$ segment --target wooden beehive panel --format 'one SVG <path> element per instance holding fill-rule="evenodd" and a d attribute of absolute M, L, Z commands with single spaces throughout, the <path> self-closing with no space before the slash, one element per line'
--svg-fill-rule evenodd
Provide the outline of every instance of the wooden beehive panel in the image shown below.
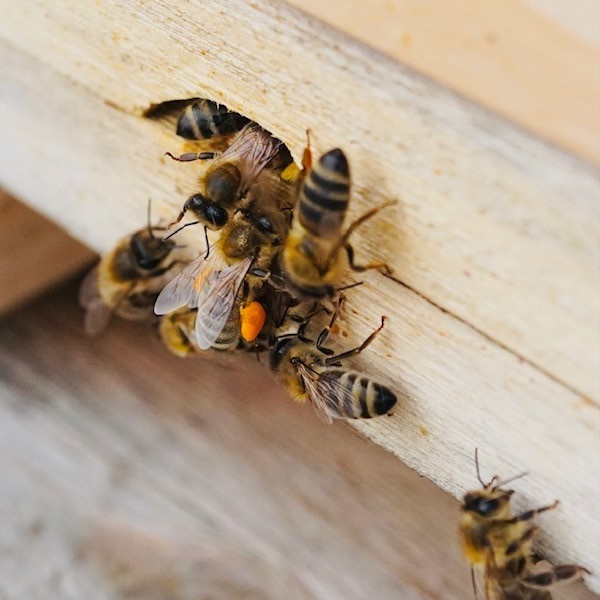
<path fill-rule="evenodd" d="M 354 183 L 353 216 L 386 198 L 399 198 L 399 206 L 361 230 L 354 241 L 359 255 L 384 258 L 394 267 L 396 282 L 372 274 L 349 296 L 348 345 L 366 335 L 385 313 L 390 324 L 361 360 L 365 370 L 389 379 L 402 395 L 395 417 L 354 427 L 456 496 L 472 485 L 472 450 L 479 445 L 491 469 L 502 468 L 501 476 L 526 469 L 536 475 L 523 483 L 523 503 L 540 503 L 556 496 L 564 500 L 560 518 L 548 525 L 548 539 L 556 557 L 582 562 L 600 573 L 598 561 L 599 392 L 598 176 L 593 166 L 546 144 L 372 50 L 285 5 L 266 2 L 130 3 L 54 2 L 51 8 L 32 1 L 5 4 L 0 29 L 0 54 L 7 83 L 0 100 L 0 117 L 4 123 L 0 184 L 42 211 L 99 252 L 109 249 L 120 236 L 142 225 L 148 196 L 153 198 L 157 216 L 171 217 L 194 186 L 195 168 L 162 160 L 162 152 L 182 147 L 165 125 L 142 120 L 140 111 L 153 101 L 200 95 L 219 100 L 257 120 L 301 154 L 305 128 L 313 129 L 315 151 L 341 145 L 351 158 Z"/>

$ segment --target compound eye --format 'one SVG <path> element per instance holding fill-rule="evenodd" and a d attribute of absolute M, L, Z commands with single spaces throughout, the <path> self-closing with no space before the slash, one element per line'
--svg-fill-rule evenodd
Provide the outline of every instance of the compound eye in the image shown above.
<path fill-rule="evenodd" d="M 190 210 L 194 211 L 203 206 L 206 200 L 201 194 L 194 194 L 187 199 L 184 205 L 184 211 Z"/>
<path fill-rule="evenodd" d="M 257 227 L 264 233 L 274 233 L 274 229 L 273 225 L 271 221 L 267 216 L 262 215 L 258 217 L 256 223 Z"/>
<path fill-rule="evenodd" d="M 499 507 L 499 503 L 497 499 L 487 499 L 489 500 L 484 500 L 479 503 L 477 507 L 477 512 L 483 516 L 487 516 L 495 512 Z"/>

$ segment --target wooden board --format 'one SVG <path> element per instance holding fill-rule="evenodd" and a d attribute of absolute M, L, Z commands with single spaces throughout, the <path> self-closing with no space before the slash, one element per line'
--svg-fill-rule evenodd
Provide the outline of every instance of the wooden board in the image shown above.
<path fill-rule="evenodd" d="M 389 326 L 356 365 L 389 381 L 402 397 L 395 417 L 357 427 L 415 469 L 457 496 L 472 485 L 473 447 L 479 446 L 489 469 L 505 476 L 527 469 L 534 475 L 523 483 L 522 504 L 540 504 L 556 497 L 562 498 L 561 520 L 548 523 L 546 540 L 551 557 L 582 562 L 598 573 L 600 450 L 599 446 L 598 317 L 598 177 L 594 168 L 543 143 L 377 53 L 291 9 L 267 2 L 189 5 L 54 3 L 51 13 L 32 2 L 7 5 L 0 28 L 0 51 L 8 84 L 0 98 L 0 117 L 4 123 L 0 182 L 98 250 L 107 250 L 124 234 L 143 225 L 148 196 L 152 197 L 157 217 L 171 217 L 195 188 L 196 168 L 160 159 L 165 150 L 179 151 L 182 147 L 166 126 L 141 120 L 140 110 L 152 101 L 200 94 L 223 101 L 263 123 L 300 154 L 307 125 L 313 129 L 316 152 L 339 144 L 350 156 L 355 184 L 352 212 L 355 216 L 387 197 L 398 197 L 401 203 L 355 237 L 358 256 L 383 257 L 394 266 L 398 283 L 371 274 L 349 297 L 350 311 L 343 345 L 347 347 L 366 336 L 386 314 Z"/>
<path fill-rule="evenodd" d="M 151 330 L 122 322 L 92 342 L 82 334 L 80 310 L 74 302 L 76 288 L 72 285 L 0 323 L 0 476 L 4 486 L 0 501 L 2 548 L 0 555 L 0 595 L 4 600 L 90 597 L 101 600 L 177 600 L 250 598 L 264 600 L 393 600 L 464 600 L 471 597 L 469 569 L 462 561 L 457 538 L 458 502 L 379 448 L 362 440 L 341 424 L 329 427 L 315 419 L 310 408 L 293 404 L 251 355 L 230 362 L 175 359 L 160 347 Z M 579 586 L 570 586 L 554 599 L 591 600 L 598 597 Z M 538 519 L 542 527 L 564 520 L 562 509 Z M 476 483 L 472 463 L 466 467 L 470 484 Z"/>
<path fill-rule="evenodd" d="M 0 291 L 0 315 L 8 312 L 17 306 L 55 285 L 94 260 L 94 253 L 67 234 L 56 225 L 0 190 L 0 280 L 2 284 Z"/>
<path fill-rule="evenodd" d="M 450 0 L 441 4 L 435 0 L 372 0 L 358 4 L 350 0 L 288 0 L 289 3 L 351 36 L 432 78 L 463 95 L 505 116 L 528 130 L 594 162 L 600 162 L 600 111 L 600 12 L 596 0 L 578 0 L 576 11 L 568 0 Z"/>

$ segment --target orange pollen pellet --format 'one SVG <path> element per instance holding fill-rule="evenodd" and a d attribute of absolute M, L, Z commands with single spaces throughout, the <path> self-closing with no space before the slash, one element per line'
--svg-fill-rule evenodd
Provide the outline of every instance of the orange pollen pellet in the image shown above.
<path fill-rule="evenodd" d="M 261 331 L 266 319 L 266 313 L 264 308 L 259 302 L 253 301 L 248 306 L 240 308 L 241 326 L 241 334 L 244 340 L 250 342 L 254 341 Z"/>

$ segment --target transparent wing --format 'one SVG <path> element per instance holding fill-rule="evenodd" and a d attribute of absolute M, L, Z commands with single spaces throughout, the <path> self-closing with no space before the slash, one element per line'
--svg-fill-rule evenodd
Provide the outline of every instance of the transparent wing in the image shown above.
<path fill-rule="evenodd" d="M 250 122 L 241 130 L 231 144 L 211 165 L 211 169 L 223 162 L 232 162 L 236 163 L 240 171 L 242 179 L 241 189 L 244 194 L 264 168 L 277 153 L 282 143 L 281 141 L 274 137 L 256 123 Z"/>
<path fill-rule="evenodd" d="M 100 297 L 97 285 L 99 268 L 97 264 L 94 268 L 87 273 L 82 282 L 79 289 L 78 297 L 79 305 L 86 309 L 88 305 Z"/>
<path fill-rule="evenodd" d="M 344 386 L 336 375 L 340 374 L 338 370 L 332 370 L 316 373 L 300 363 L 298 368 L 318 418 L 330 424 L 332 419 L 339 418 L 345 419 L 360 418 L 362 411 L 362 407 L 353 393 L 353 387 Z"/>
<path fill-rule="evenodd" d="M 252 262 L 252 258 L 247 258 L 225 269 L 211 273 L 198 299 L 198 311 L 195 329 L 197 346 L 201 349 L 207 349 L 211 347 L 220 335 L 228 320 L 235 301 L 238 290 Z"/>
<path fill-rule="evenodd" d="M 98 273 L 99 269 L 97 265 L 86 275 L 81 284 L 78 295 L 79 304 L 85 309 L 84 328 L 87 335 L 93 336 L 97 335 L 106 328 L 112 315 L 113 309 L 105 304 L 98 289 Z"/>
<path fill-rule="evenodd" d="M 171 280 L 160 293 L 154 305 L 154 312 L 158 315 L 167 314 L 183 306 L 197 307 L 197 299 L 211 273 L 227 266 L 226 262 L 219 252 L 212 250 L 206 260 L 202 254 L 196 258 Z"/>
<path fill-rule="evenodd" d="M 114 311 L 99 298 L 97 298 L 90 302 L 85 308 L 84 328 L 87 335 L 94 336 L 100 334 L 107 326 Z"/>

